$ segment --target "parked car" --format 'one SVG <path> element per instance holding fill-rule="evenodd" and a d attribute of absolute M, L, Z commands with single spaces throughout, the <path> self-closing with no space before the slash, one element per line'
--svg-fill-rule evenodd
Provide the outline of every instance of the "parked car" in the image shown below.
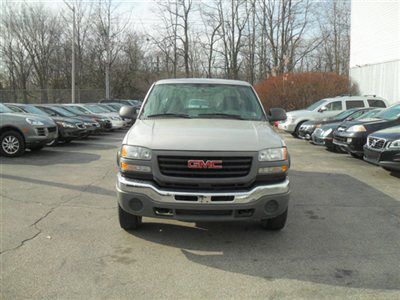
<path fill-rule="evenodd" d="M 342 121 L 347 120 L 349 121 L 354 119 L 368 111 L 372 109 L 373 108 L 355 108 L 353 109 L 347 110 L 340 113 L 339 114 L 329 118 L 323 120 L 317 121 L 309 121 L 305 122 L 300 126 L 299 130 L 298 137 L 302 139 L 310 140 L 313 133 L 315 129 L 320 127 L 323 125 L 333 123 L 344 122 Z"/>
<path fill-rule="evenodd" d="M 311 138 L 311 142 L 316 145 L 326 146 L 330 151 L 334 151 L 343 152 L 337 146 L 333 144 L 333 132 L 341 125 L 342 121 L 327 123 L 323 124 L 312 133 Z M 355 109 L 351 115 L 343 121 L 345 122 L 348 121 L 371 118 L 383 110 L 381 109 L 358 109 L 360 110 Z"/>
<path fill-rule="evenodd" d="M 34 106 L 53 119 L 57 125 L 59 134 L 58 138 L 47 144 L 47 145 L 51 146 L 55 145 L 59 142 L 69 143 L 73 140 L 80 139 L 88 134 L 85 126 L 83 122 L 79 120 L 73 118 L 65 117 L 58 115 L 51 111 L 39 105 Z"/>
<path fill-rule="evenodd" d="M 1 145 L 0 150 L 1 155 L 8 157 L 15 157 L 24 154 L 25 150 L 28 149 L 35 151 L 44 147 L 44 145 L 52 140 L 56 139 L 58 133 L 56 124 L 49 118 L 44 116 L 18 113 L 14 112 L 3 104 L 0 104 L 0 141 Z"/>
<path fill-rule="evenodd" d="M 400 126 L 395 126 L 389 128 L 374 132 L 367 137 L 367 142 L 364 146 L 364 160 L 365 160 L 371 163 L 379 165 L 385 169 L 389 171 L 400 172 Z"/>
<path fill-rule="evenodd" d="M 122 104 L 117 108 L 112 105 L 109 103 L 100 103 L 96 105 L 102 108 L 110 113 L 116 114 L 119 115 L 119 108 L 123 106 Z M 123 122 L 123 127 L 127 127 L 131 125 L 132 124 L 132 120 L 129 120 L 125 118 L 121 118 Z"/>
<path fill-rule="evenodd" d="M 102 99 L 104 100 L 100 100 L 99 103 L 119 103 L 123 105 L 138 106 L 140 107 L 141 106 L 143 101 L 141 100 L 122 99 L 108 99 L 110 100 Z"/>
<path fill-rule="evenodd" d="M 105 106 L 114 112 L 119 113 L 119 111 L 122 107 L 126 105 L 127 104 L 117 103 L 105 103 L 100 105 Z M 125 126 L 132 126 L 134 122 L 134 121 L 130 119 L 122 118 L 126 123 Z M 136 106 L 130 105 L 132 106 L 136 108 L 136 109 L 140 109 L 140 106 Z"/>
<path fill-rule="evenodd" d="M 323 99 L 311 105 L 305 109 L 288 112 L 286 121 L 280 122 L 279 128 L 296 136 L 298 135 L 300 126 L 305 122 L 310 121 L 319 121 L 333 116 L 345 110 L 348 110 L 354 108 L 366 108 L 370 107 L 387 108 L 387 102 L 382 98 L 374 96 L 338 96 L 340 97 Z"/>
<path fill-rule="evenodd" d="M 287 118 L 283 109 L 271 109 L 267 117 L 252 86 L 246 82 L 220 79 L 173 79 L 159 81 L 153 85 L 134 124 L 124 138 L 117 160 L 119 169 L 117 180 L 118 205 L 120 226 L 124 229 L 135 229 L 140 225 L 142 216 L 189 221 L 224 221 L 257 220 L 267 229 L 278 230 L 283 228 L 286 222 L 289 197 L 289 183 L 287 172 L 290 164 L 287 149 L 284 142 L 270 126 L 269 121 L 277 121 Z M 136 119 L 136 108 L 125 106 L 120 111 L 121 117 Z M 193 98 L 206 100 L 210 104 L 202 108 L 190 108 L 189 103 Z"/>
<path fill-rule="evenodd" d="M 78 109 L 85 110 L 89 113 L 93 114 L 97 114 L 106 117 L 108 117 L 111 122 L 112 128 L 113 129 L 119 129 L 124 127 L 125 123 L 122 119 L 118 114 L 114 112 L 110 112 L 110 111 L 103 108 L 97 104 L 67 104 L 73 107 L 77 107 Z"/>
<path fill-rule="evenodd" d="M 333 143 L 353 156 L 359 158 L 363 157 L 363 147 L 367 140 L 367 136 L 373 132 L 398 125 L 400 125 L 400 102 L 382 111 L 373 118 L 367 119 L 357 120 L 349 122 L 345 122 L 342 124 L 335 130 L 334 135 Z"/>
<path fill-rule="evenodd" d="M 78 116 L 84 116 L 89 118 L 93 120 L 94 122 L 98 122 L 100 125 L 101 130 L 108 130 L 112 128 L 111 120 L 107 117 L 96 114 L 92 114 L 87 111 L 88 110 L 83 109 L 79 109 L 79 107 L 64 104 L 62 105 L 58 105 L 60 106 L 72 113 Z"/>

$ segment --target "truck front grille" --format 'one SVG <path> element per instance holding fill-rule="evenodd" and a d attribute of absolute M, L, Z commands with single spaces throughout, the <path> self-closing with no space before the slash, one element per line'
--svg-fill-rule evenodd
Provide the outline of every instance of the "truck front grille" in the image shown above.
<path fill-rule="evenodd" d="M 39 136 L 46 136 L 46 129 L 42 127 L 38 127 L 40 128 L 36 128 L 37 134 Z"/>
<path fill-rule="evenodd" d="M 158 156 L 158 163 L 161 174 L 166 176 L 179 177 L 204 178 L 219 178 L 242 177 L 248 175 L 250 171 L 252 162 L 252 157 L 203 157 L 181 156 Z M 205 163 L 216 160 L 223 162 L 219 164 L 222 168 L 189 168 L 187 163 L 191 160 L 197 160 L 202 161 Z"/>

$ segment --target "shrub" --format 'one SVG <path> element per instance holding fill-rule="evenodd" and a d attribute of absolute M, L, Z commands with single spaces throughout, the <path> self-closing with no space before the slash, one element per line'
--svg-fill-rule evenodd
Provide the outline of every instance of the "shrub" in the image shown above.
<path fill-rule="evenodd" d="M 348 77 L 334 73 L 310 73 L 289 73 L 274 77 L 270 77 L 257 83 L 255 87 L 261 101 L 266 109 L 273 107 L 281 107 L 287 110 L 302 109 L 315 102 L 321 99 L 347 94 L 357 95 L 358 91 L 357 86 L 350 82 Z"/>

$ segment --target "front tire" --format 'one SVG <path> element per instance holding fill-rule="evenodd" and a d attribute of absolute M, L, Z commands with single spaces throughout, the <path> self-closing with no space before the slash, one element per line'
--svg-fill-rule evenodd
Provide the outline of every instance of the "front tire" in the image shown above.
<path fill-rule="evenodd" d="M 293 133 L 292 132 L 292 136 L 298 138 L 299 130 L 301 125 L 307 121 L 301 121 L 303 122 L 298 123 Z"/>
<path fill-rule="evenodd" d="M 23 137 L 19 132 L 12 130 L 3 133 L 0 138 L 1 145 L 0 146 L 0 151 L 1 155 L 8 157 L 17 157 L 23 155 L 25 151 L 25 142 Z"/>
<path fill-rule="evenodd" d="M 120 227 L 125 230 L 134 230 L 139 228 L 142 223 L 142 217 L 140 216 L 133 215 L 125 211 L 118 204 L 118 215 L 119 219 Z"/>
<path fill-rule="evenodd" d="M 273 218 L 268 219 L 264 220 L 261 221 L 261 224 L 264 229 L 277 231 L 283 229 L 286 223 L 288 210 L 287 208 L 283 213 Z"/>

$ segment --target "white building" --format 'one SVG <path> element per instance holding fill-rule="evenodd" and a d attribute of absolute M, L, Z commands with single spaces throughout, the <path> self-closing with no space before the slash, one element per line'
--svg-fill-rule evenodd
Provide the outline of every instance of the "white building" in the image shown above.
<path fill-rule="evenodd" d="M 383 97 L 391 103 L 400 101 L 400 0 L 353 0 L 351 4 L 351 37 L 350 60 L 350 75 L 353 81 L 358 84 L 361 95 L 375 95 Z"/>

